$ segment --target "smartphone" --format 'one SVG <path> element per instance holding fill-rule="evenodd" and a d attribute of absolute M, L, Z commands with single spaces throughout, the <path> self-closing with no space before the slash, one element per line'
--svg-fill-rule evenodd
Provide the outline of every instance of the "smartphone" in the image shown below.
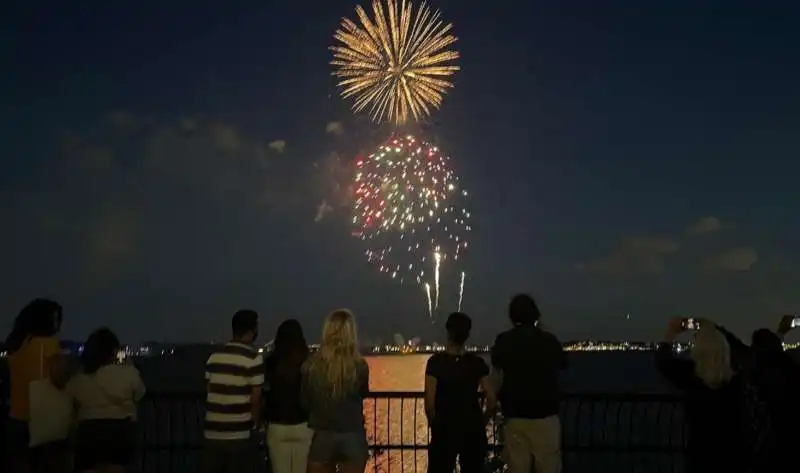
<path fill-rule="evenodd" d="M 691 318 L 683 318 L 681 322 L 682 328 L 685 330 L 689 330 L 694 331 L 699 330 L 700 326 L 699 320 L 689 317 Z"/>
<path fill-rule="evenodd" d="M 791 324 L 791 328 L 795 328 L 800 327 L 800 316 L 795 316 L 792 321 Z"/>

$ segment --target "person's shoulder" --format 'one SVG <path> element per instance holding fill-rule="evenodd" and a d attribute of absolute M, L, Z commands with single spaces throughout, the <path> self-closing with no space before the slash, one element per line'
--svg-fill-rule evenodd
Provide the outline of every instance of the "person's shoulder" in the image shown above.
<path fill-rule="evenodd" d="M 255 347 L 241 343 L 233 342 L 228 342 L 220 352 L 220 354 L 238 356 L 253 361 L 263 361 L 262 354 Z"/>
<path fill-rule="evenodd" d="M 519 327 L 513 327 L 499 333 L 498 333 L 495 339 L 495 346 L 505 344 L 511 343 L 518 338 L 519 334 Z"/>
<path fill-rule="evenodd" d="M 140 373 L 138 369 L 132 364 L 116 364 L 112 366 L 116 366 L 120 373 L 120 374 L 126 377 L 131 378 L 136 378 L 140 377 Z"/>
<path fill-rule="evenodd" d="M 554 342 L 559 342 L 560 344 L 558 337 L 554 334 L 551 332 L 537 328 L 537 331 L 540 337 L 549 341 Z"/>
<path fill-rule="evenodd" d="M 514 332 L 514 328 L 512 328 L 507 330 L 500 332 L 496 335 L 496 340 L 498 341 L 506 339 L 512 335 L 513 330 Z"/>
<path fill-rule="evenodd" d="M 428 359 L 426 363 L 427 366 L 436 366 L 440 365 L 445 362 L 449 357 L 448 353 L 442 352 L 438 352 L 431 355 Z"/>
<path fill-rule="evenodd" d="M 469 352 L 465 354 L 465 358 L 466 357 L 471 360 L 471 362 L 475 363 L 479 363 L 486 364 L 486 362 L 485 357 L 477 353 Z"/>
<path fill-rule="evenodd" d="M 438 361 L 447 356 L 448 355 L 444 352 L 436 352 L 431 355 L 428 359 L 428 363 Z"/>
<path fill-rule="evenodd" d="M 473 365 L 480 367 L 489 367 L 484 357 L 479 355 L 475 353 L 467 353 L 465 356 L 470 362 Z"/>

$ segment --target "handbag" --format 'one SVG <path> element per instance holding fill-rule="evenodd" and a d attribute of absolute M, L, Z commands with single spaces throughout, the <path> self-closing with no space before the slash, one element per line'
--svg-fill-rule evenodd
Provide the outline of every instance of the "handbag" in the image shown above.
<path fill-rule="evenodd" d="M 59 389 L 52 383 L 44 368 L 44 347 L 40 346 L 39 379 L 30 382 L 29 387 L 29 446 L 33 447 L 56 441 L 67 440 L 73 426 L 74 408 L 72 399 L 66 392 Z"/>

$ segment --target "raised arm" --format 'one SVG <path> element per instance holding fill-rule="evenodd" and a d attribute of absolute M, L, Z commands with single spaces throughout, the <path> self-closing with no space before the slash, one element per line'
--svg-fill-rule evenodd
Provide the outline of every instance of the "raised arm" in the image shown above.
<path fill-rule="evenodd" d="M 776 333 L 777 337 L 783 342 L 785 335 L 789 333 L 795 326 L 795 316 L 791 315 L 784 315 L 779 323 Z"/>
<path fill-rule="evenodd" d="M 719 332 L 723 334 L 730 348 L 731 354 L 731 364 L 735 367 L 742 367 L 746 365 L 751 353 L 751 348 L 743 342 L 736 336 L 721 325 L 715 324 L 715 326 Z"/>
<path fill-rule="evenodd" d="M 689 360 L 680 359 L 676 357 L 673 349 L 673 345 L 676 337 L 683 331 L 680 318 L 674 318 L 670 320 L 667 331 L 662 341 L 657 346 L 655 354 L 655 360 L 658 371 L 675 387 L 679 389 L 685 389 L 694 383 L 695 379 L 693 363 Z"/>

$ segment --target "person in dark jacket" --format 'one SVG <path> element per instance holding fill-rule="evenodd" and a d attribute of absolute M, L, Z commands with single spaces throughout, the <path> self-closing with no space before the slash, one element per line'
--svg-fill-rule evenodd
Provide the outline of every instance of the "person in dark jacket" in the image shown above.
<path fill-rule="evenodd" d="M 502 372 L 502 383 L 499 393 L 499 400 L 504 419 L 503 431 L 505 438 L 504 459 L 512 473 L 529 473 L 534 463 L 537 473 L 559 473 L 561 469 L 561 428 L 559 416 L 560 391 L 559 386 L 559 371 L 566 367 L 566 356 L 561 343 L 554 335 L 543 330 L 539 323 L 541 314 L 535 302 L 530 296 L 522 294 L 514 297 L 509 306 L 509 316 L 514 328 L 498 335 L 491 351 L 491 361 L 494 368 Z"/>
<path fill-rule="evenodd" d="M 686 468 L 689 473 L 703 473 L 713 471 L 730 473 L 745 472 L 749 470 L 748 448 L 746 444 L 743 390 L 743 380 L 735 371 L 731 362 L 731 345 L 726 336 L 728 332 L 707 321 L 700 321 L 700 328 L 695 334 L 693 347 L 689 358 L 679 357 L 672 348 L 676 337 L 685 331 L 680 318 L 670 319 L 666 335 L 656 350 L 656 366 L 663 376 L 676 388 L 684 392 L 684 411 L 687 430 L 687 445 Z"/>
<path fill-rule="evenodd" d="M 754 383 L 758 388 L 767 406 L 775 444 L 773 454 L 769 455 L 771 467 L 774 471 L 780 471 L 793 462 L 795 456 L 794 449 L 798 443 L 796 429 L 800 422 L 800 367 L 783 348 L 783 337 L 793 329 L 794 316 L 784 316 L 775 332 L 764 328 L 757 330 L 752 334 L 750 356 L 748 370 Z"/>
<path fill-rule="evenodd" d="M 276 333 L 273 352 L 265 359 L 265 415 L 267 423 L 267 444 L 273 473 L 306 473 L 307 459 L 313 433 L 308 426 L 308 414 L 302 403 L 301 386 L 302 382 L 301 367 L 308 356 L 308 348 L 301 325 L 297 320 L 289 319 L 280 324 Z"/>
<path fill-rule="evenodd" d="M 454 471 L 457 459 L 462 473 L 480 473 L 484 471 L 487 448 L 486 425 L 496 409 L 496 397 L 489 379 L 489 368 L 483 358 L 465 351 L 465 344 L 471 332 L 471 319 L 465 314 L 458 312 L 449 315 L 446 323 L 447 337 L 447 347 L 445 351 L 431 356 L 426 364 L 425 381 L 425 410 L 431 430 L 431 439 L 429 450 L 428 473 L 450 473 Z M 479 392 L 479 388 L 486 394 L 486 411 L 482 409 Z"/>

